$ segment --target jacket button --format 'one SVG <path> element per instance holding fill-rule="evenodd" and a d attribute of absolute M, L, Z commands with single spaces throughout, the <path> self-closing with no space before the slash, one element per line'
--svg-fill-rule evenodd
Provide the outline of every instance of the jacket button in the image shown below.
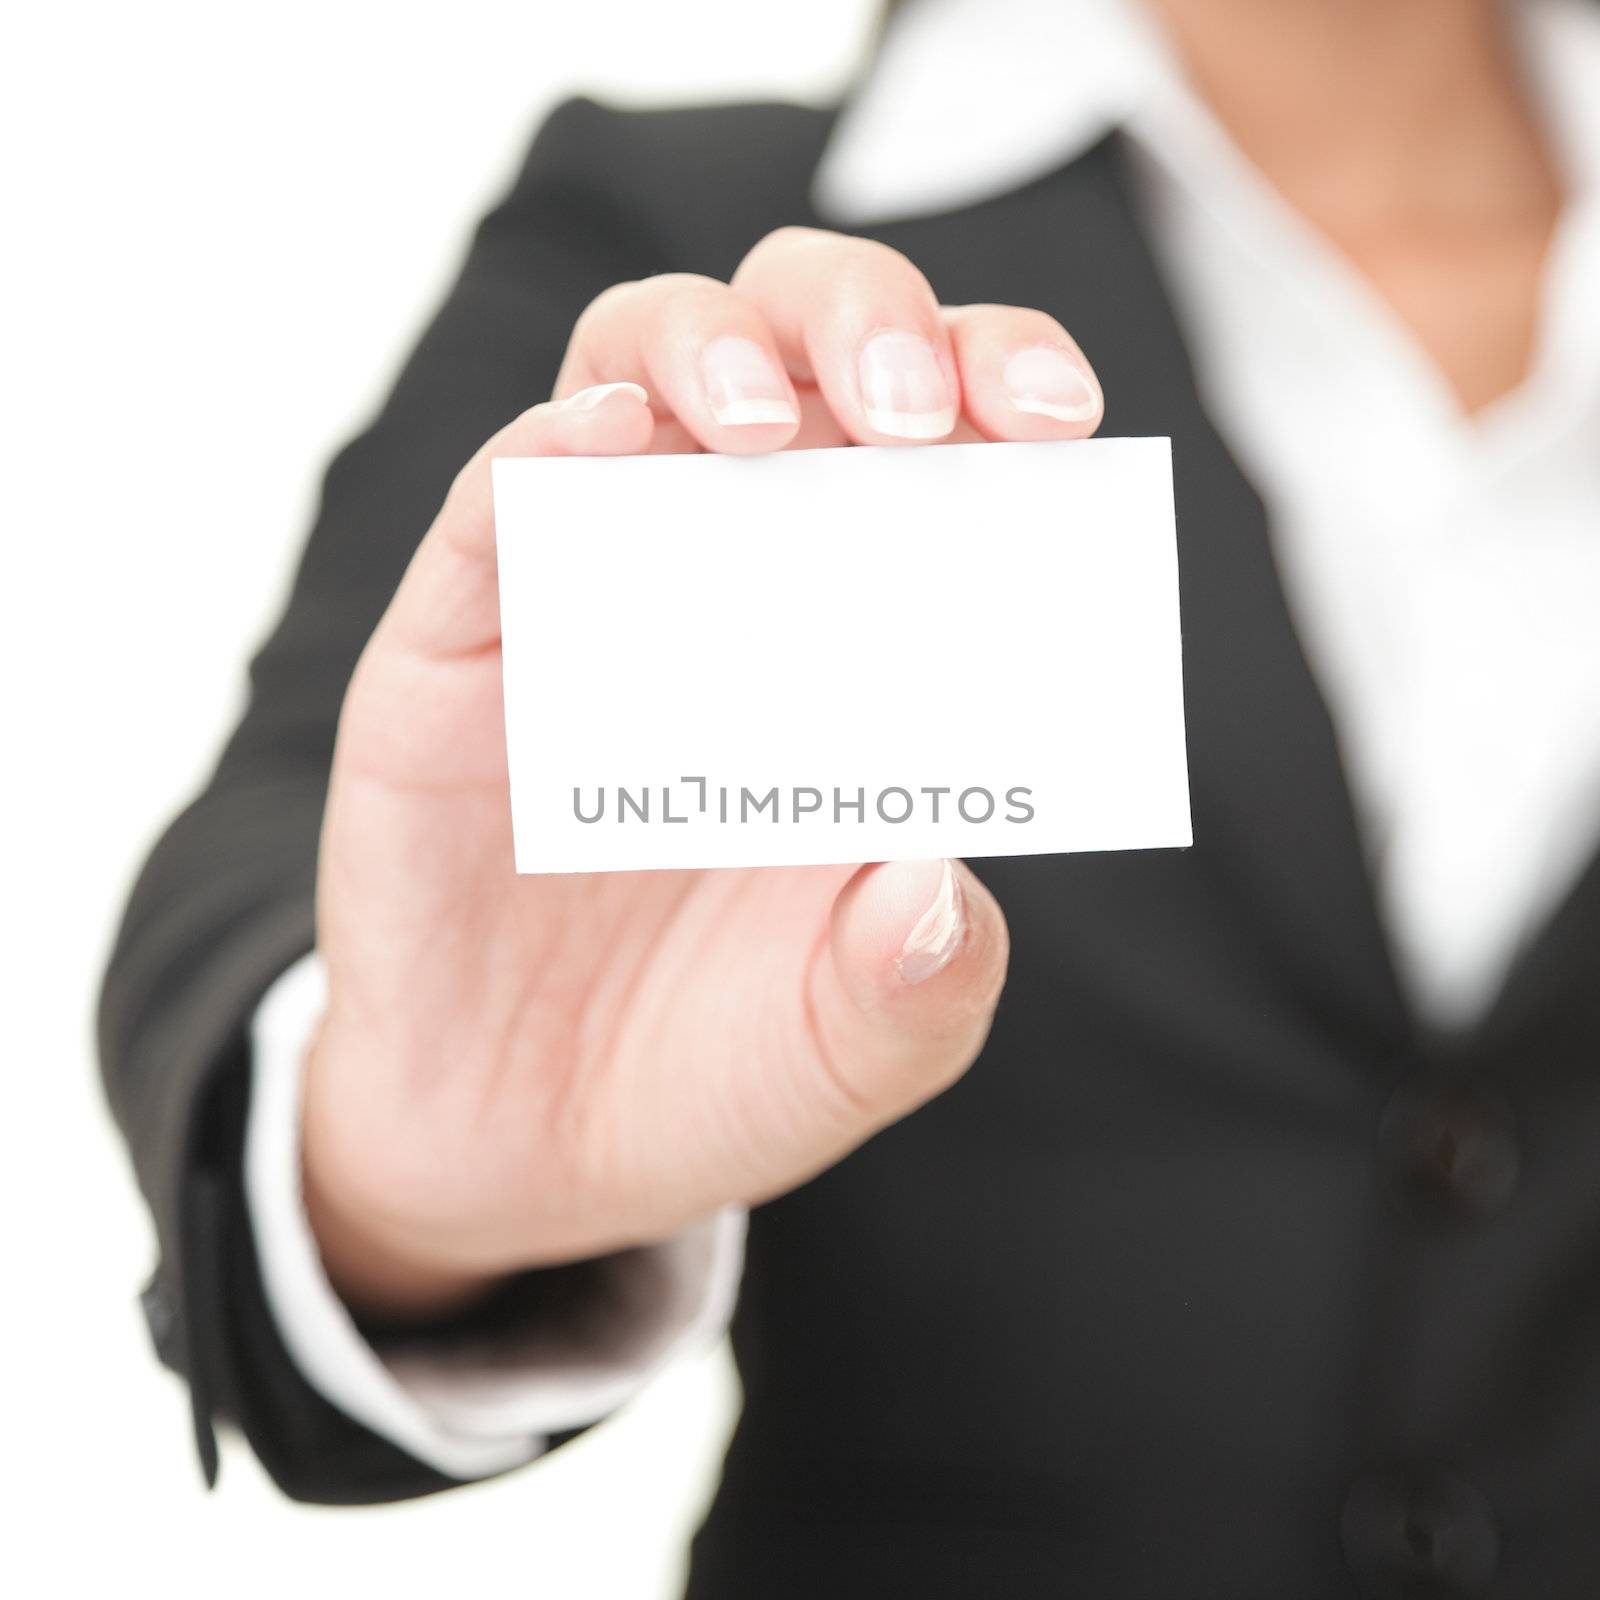
<path fill-rule="evenodd" d="M 1498 1562 L 1499 1536 L 1493 1512 L 1480 1492 L 1459 1477 L 1435 1468 L 1383 1468 L 1356 1479 L 1346 1494 L 1341 1515 L 1341 1535 L 1346 1561 L 1367 1600 L 1445 1600 L 1445 1596 L 1469 1600 L 1486 1592 Z"/>
<path fill-rule="evenodd" d="M 178 1319 L 176 1298 L 159 1271 L 148 1282 L 140 1293 L 139 1299 L 154 1349 L 159 1359 L 169 1366 L 174 1364 Z"/>
<path fill-rule="evenodd" d="M 1518 1186 L 1520 1155 L 1514 1118 L 1508 1104 L 1499 1095 L 1480 1087 L 1452 1084 L 1427 1087 L 1403 1085 L 1392 1097 L 1380 1121 L 1379 1144 L 1391 1195 L 1405 1207 L 1464 1216 L 1488 1216 L 1505 1206 Z"/>

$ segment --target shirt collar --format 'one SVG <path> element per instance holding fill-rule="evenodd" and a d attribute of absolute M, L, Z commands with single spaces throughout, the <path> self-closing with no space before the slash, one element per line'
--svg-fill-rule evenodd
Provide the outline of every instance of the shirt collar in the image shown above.
<path fill-rule="evenodd" d="M 1556 157 L 1562 163 L 1572 205 L 1600 200 L 1600 4 L 1594 0 L 1522 0 L 1524 65 L 1542 104 Z"/>
<path fill-rule="evenodd" d="M 893 19 L 867 77 L 841 113 L 814 179 L 813 197 L 820 215 L 849 223 L 923 215 L 971 204 L 1040 177 L 1090 148 L 1158 90 L 1171 71 L 1153 26 L 1128 0 L 915 0 Z"/>
<path fill-rule="evenodd" d="M 813 181 L 813 199 L 820 216 L 848 225 L 928 214 L 972 204 L 1034 180 L 1077 157 L 1114 129 L 1142 121 L 1194 123 L 1195 104 L 1159 28 L 1135 0 L 914 0 L 893 19 L 866 80 L 842 111 Z M 1600 189 L 1600 10 L 1593 0 L 1520 0 L 1528 65 L 1552 120 L 1552 133 L 1577 199 Z"/>

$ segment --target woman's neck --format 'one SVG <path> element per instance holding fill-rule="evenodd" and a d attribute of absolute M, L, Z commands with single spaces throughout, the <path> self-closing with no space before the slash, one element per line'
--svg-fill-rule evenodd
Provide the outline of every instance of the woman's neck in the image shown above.
<path fill-rule="evenodd" d="M 1500 5 L 1493 0 L 1151 0 L 1196 86 L 1241 149 L 1293 207 L 1355 264 L 1412 330 L 1450 382 L 1465 410 L 1477 410 L 1522 380 L 1532 351 L 1544 259 L 1562 202 L 1561 184 Z"/>

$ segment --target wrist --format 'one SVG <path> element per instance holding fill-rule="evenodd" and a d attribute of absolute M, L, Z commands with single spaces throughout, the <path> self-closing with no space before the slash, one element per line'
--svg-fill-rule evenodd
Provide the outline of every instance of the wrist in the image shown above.
<path fill-rule="evenodd" d="M 309 1226 L 330 1285 L 356 1318 L 387 1323 L 426 1322 L 459 1313 L 492 1294 L 507 1276 L 479 1263 L 470 1264 L 427 1239 L 427 1230 L 371 1198 L 371 1174 L 362 1180 L 359 1140 L 353 1155 L 350 1140 L 340 1136 L 338 1114 L 327 1105 L 326 1018 L 308 1049 L 301 1119 L 301 1193 Z"/>
<path fill-rule="evenodd" d="M 316 1178 L 308 1166 L 302 1185 L 308 1221 L 325 1271 L 334 1291 L 357 1319 L 388 1323 L 427 1322 L 459 1312 L 492 1294 L 503 1280 L 500 1274 L 487 1273 L 428 1258 L 373 1224 L 372 1219 L 349 1209 Z"/>

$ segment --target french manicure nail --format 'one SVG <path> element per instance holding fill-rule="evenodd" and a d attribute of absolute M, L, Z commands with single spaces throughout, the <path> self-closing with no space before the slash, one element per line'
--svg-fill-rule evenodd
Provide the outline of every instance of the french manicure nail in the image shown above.
<path fill-rule="evenodd" d="M 907 985 L 917 985 L 930 979 L 945 968 L 961 948 L 967 929 L 965 902 L 950 861 L 946 859 L 935 898 L 910 931 L 895 964 L 901 978 Z"/>
<path fill-rule="evenodd" d="M 858 361 L 860 387 L 866 422 L 877 433 L 904 439 L 934 439 L 946 436 L 956 422 L 956 403 L 933 346 L 925 338 L 909 332 L 890 330 L 874 334 L 861 349 Z"/>
<path fill-rule="evenodd" d="M 707 343 L 702 354 L 702 374 L 711 411 L 716 422 L 724 426 L 794 424 L 799 421 L 785 378 L 768 352 L 752 339 L 736 336 L 722 336 Z"/>
<path fill-rule="evenodd" d="M 561 409 L 573 411 L 587 411 L 595 409 L 614 393 L 623 392 L 629 393 L 643 403 L 648 403 L 648 392 L 638 384 L 630 382 L 609 382 L 590 386 L 579 390 L 558 403 Z"/>
<path fill-rule="evenodd" d="M 1098 387 L 1080 364 L 1061 350 L 1049 347 L 1033 347 L 1016 351 L 1003 368 L 1002 381 L 1013 406 L 1021 412 L 1041 415 L 1062 422 L 1078 422 L 1090 420 L 1098 414 L 1101 404 Z"/>

